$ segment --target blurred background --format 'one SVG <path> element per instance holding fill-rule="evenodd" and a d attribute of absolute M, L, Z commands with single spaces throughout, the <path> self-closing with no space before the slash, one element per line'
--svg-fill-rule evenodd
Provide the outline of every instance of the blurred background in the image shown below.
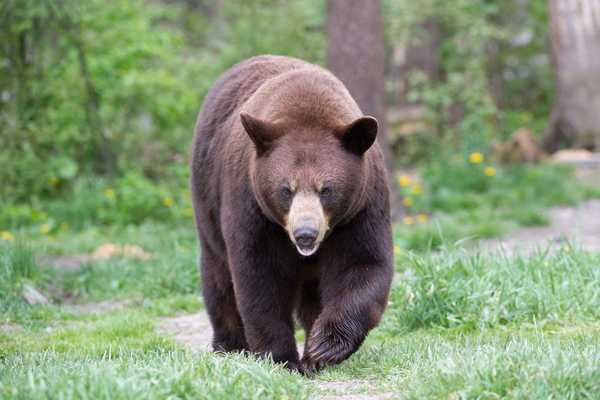
<path fill-rule="evenodd" d="M 503 223 L 489 224 L 488 210 L 518 224 L 544 223 L 538 207 L 573 201 L 587 194 L 570 182 L 564 169 L 546 166 L 524 169 L 519 164 L 537 164 L 561 148 L 593 150 L 600 146 L 600 10 L 596 1 L 494 0 L 421 1 L 391 0 L 349 3 L 341 0 L 147 0 L 110 1 L 6 0 L 1 4 L 0 103 L 0 197 L 0 228 L 7 232 L 26 225 L 44 226 L 43 230 L 77 228 L 87 224 L 135 224 L 150 219 L 165 221 L 190 220 L 191 212 L 187 182 L 187 163 L 194 122 L 204 96 L 214 81 L 226 68 L 248 57 L 264 53 L 290 55 L 327 66 L 345 82 L 365 112 L 385 121 L 381 138 L 399 196 L 394 203 L 407 224 L 428 220 L 431 215 L 478 209 L 462 220 L 487 220 L 486 224 L 466 233 L 493 237 Z M 589 159 L 592 155 L 579 151 L 575 156 Z"/>

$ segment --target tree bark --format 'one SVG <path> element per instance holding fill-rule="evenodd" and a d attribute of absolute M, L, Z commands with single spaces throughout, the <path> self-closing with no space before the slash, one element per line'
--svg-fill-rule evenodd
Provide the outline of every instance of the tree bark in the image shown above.
<path fill-rule="evenodd" d="M 382 149 L 390 178 L 392 178 L 393 160 L 389 143 L 386 116 L 385 93 L 385 68 L 383 23 L 380 0 L 327 0 L 328 68 L 344 83 L 364 114 L 374 116 L 379 123 L 378 141 Z M 394 179 L 390 179 L 392 186 L 392 210 L 395 211 L 395 202 L 397 190 L 394 190 Z"/>
<path fill-rule="evenodd" d="M 346 86 L 364 113 L 373 116 L 378 120 L 380 127 L 378 138 L 389 168 L 391 168 L 391 159 L 387 142 L 387 126 L 385 116 L 385 70 L 383 24 L 379 0 L 328 0 L 327 7 L 328 59 L 328 67 Z"/>
<path fill-rule="evenodd" d="M 556 95 L 549 126 L 544 136 L 544 147 L 551 152 L 565 146 L 593 149 L 600 149 L 600 0 L 548 0 L 550 19 L 550 35 L 556 79 Z"/>

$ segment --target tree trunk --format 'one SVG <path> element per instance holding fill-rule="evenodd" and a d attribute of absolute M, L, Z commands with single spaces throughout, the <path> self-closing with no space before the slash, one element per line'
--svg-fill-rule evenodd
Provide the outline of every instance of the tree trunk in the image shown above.
<path fill-rule="evenodd" d="M 385 99 L 385 68 L 383 23 L 380 0 L 327 0 L 328 65 L 329 69 L 344 83 L 364 114 L 374 116 L 379 122 L 378 140 L 383 152 L 390 177 L 392 179 L 393 161 L 388 138 Z M 395 210 L 396 190 L 392 189 L 392 210 Z M 390 179 L 393 188 L 395 180 Z"/>
<path fill-rule="evenodd" d="M 565 146 L 600 149 L 600 0 L 549 0 L 550 32 L 556 80 L 556 96 L 550 120 L 550 124 L 544 138 L 544 147 L 551 152 Z"/>
<path fill-rule="evenodd" d="M 375 117 L 379 121 L 380 127 L 378 139 L 389 167 L 391 168 L 391 159 L 387 142 L 387 126 L 385 118 L 385 87 L 383 22 L 380 7 L 379 0 L 366 1 L 360 0 L 328 0 L 327 7 L 328 53 L 328 67 L 346 86 L 364 113 Z"/>

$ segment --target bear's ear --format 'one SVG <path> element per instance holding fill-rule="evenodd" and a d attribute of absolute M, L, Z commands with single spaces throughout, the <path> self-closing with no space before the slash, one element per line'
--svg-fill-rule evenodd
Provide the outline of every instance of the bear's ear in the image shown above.
<path fill-rule="evenodd" d="M 266 151 L 274 140 L 281 136 L 281 130 L 274 124 L 254 117 L 246 113 L 240 113 L 241 122 L 245 130 L 256 146 L 257 152 L 260 154 Z"/>
<path fill-rule="evenodd" d="M 373 116 L 364 116 L 337 130 L 337 134 L 341 139 L 344 146 L 349 151 L 358 155 L 362 155 L 372 146 L 376 139 L 378 130 L 378 122 Z"/>

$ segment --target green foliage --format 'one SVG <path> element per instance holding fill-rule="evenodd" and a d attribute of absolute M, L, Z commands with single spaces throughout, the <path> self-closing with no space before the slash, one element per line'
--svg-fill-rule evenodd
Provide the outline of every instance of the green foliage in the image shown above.
<path fill-rule="evenodd" d="M 322 22 L 321 0 L 307 0 L 286 5 L 278 2 L 225 3 L 220 20 L 209 22 L 200 49 L 187 40 L 184 32 L 176 27 L 188 10 L 175 5 L 137 0 L 68 2 L 29 0 L 24 2 L 8 1 L 2 4 L 2 60 L 0 116 L 0 164 L 12 166 L 0 169 L 0 178 L 3 182 L 0 197 L 11 204 L 66 195 L 79 177 L 107 171 L 118 177 L 131 169 L 151 178 L 174 179 L 169 165 L 185 166 L 195 118 L 203 97 L 212 83 L 223 70 L 246 57 L 262 53 L 291 54 L 311 60 L 323 60 L 324 36 L 317 28 Z M 185 15 L 186 20 L 191 23 L 193 15 Z"/>
<path fill-rule="evenodd" d="M 439 64 L 430 77 L 419 69 L 409 71 L 407 101 L 424 106 L 426 123 L 419 133 L 406 139 L 399 155 L 402 162 L 411 162 L 435 159 L 440 151 L 449 149 L 459 153 L 489 149 L 492 144 L 505 139 L 519 128 L 525 126 L 533 129 L 535 133 L 541 133 L 546 126 L 553 93 L 553 82 L 547 42 L 547 6 L 544 2 L 532 1 L 461 0 L 452 2 L 429 0 L 416 3 L 402 0 L 386 0 L 384 3 L 388 17 L 386 21 L 388 47 L 407 47 L 419 44 L 426 33 L 421 27 L 424 21 L 437 26 L 440 32 L 436 50 Z"/>

